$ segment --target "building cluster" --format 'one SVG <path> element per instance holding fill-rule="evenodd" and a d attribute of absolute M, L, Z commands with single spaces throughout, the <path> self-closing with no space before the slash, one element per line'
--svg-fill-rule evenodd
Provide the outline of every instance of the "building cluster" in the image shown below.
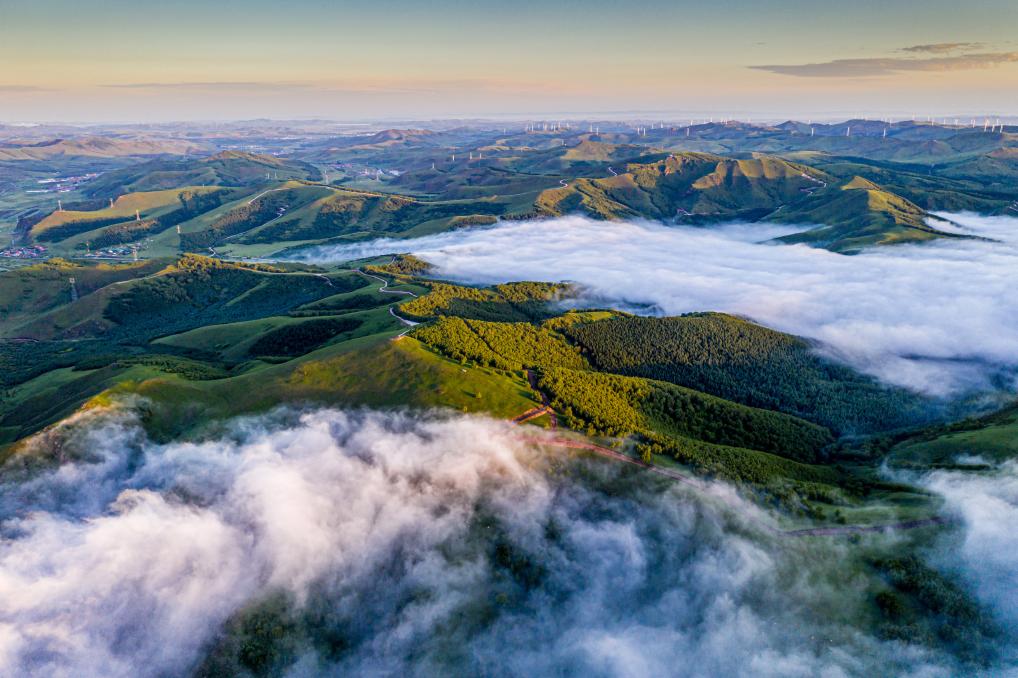
<path fill-rule="evenodd" d="M 69 192 L 75 189 L 82 184 L 98 177 L 101 173 L 85 173 L 87 174 L 65 177 L 50 178 L 38 180 L 37 184 L 41 186 L 46 186 L 43 188 L 26 190 L 26 193 L 50 193 L 54 192 L 63 193 Z"/>
<path fill-rule="evenodd" d="M 27 246 L 11 247 L 0 250 L 0 257 L 20 259 L 39 259 L 46 256 L 47 248 L 41 245 L 31 245 Z"/>

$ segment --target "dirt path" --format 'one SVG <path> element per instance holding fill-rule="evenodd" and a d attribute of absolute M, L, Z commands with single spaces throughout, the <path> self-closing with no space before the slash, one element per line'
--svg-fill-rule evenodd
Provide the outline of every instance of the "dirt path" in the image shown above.
<path fill-rule="evenodd" d="M 516 419 L 512 420 L 517 423 L 522 423 L 547 413 L 549 416 L 550 427 L 553 431 L 558 429 L 558 424 L 557 415 L 550 405 L 550 401 L 545 393 L 538 389 L 537 377 L 533 370 L 527 368 L 526 373 L 528 382 L 533 390 L 539 397 L 542 404 L 542 408 L 533 408 L 533 411 L 539 411 L 540 412 L 519 421 Z"/>
<path fill-rule="evenodd" d="M 363 276 L 374 279 L 383 283 L 377 290 L 380 293 L 409 295 L 408 296 L 416 298 L 418 295 L 411 291 L 399 290 L 388 290 L 389 281 L 379 276 L 367 273 L 360 269 L 356 269 L 356 272 Z M 414 327 L 421 323 L 413 321 L 403 317 L 397 314 L 391 305 L 389 308 L 389 314 L 395 318 L 401 323 L 407 328 L 394 338 L 399 339 L 405 335 Z"/>

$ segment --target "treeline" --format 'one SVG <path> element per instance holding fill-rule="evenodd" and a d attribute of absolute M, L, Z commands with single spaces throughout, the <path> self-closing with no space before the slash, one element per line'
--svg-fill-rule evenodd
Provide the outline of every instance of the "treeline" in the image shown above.
<path fill-rule="evenodd" d="M 770 411 L 736 405 L 730 402 L 680 387 L 668 385 L 653 389 L 642 405 L 643 411 L 670 432 L 722 444 L 764 451 L 807 463 L 817 462 L 823 449 L 835 441 L 827 429 L 800 419 Z"/>
<path fill-rule="evenodd" d="M 650 423 L 645 415 L 638 410 L 638 404 L 650 394 L 651 388 L 647 381 L 594 372 L 554 368 L 542 371 L 537 385 L 549 398 L 553 407 L 568 427 L 585 432 L 589 436 L 601 436 L 619 437 L 650 430 Z"/>
<path fill-rule="evenodd" d="M 782 411 L 820 424 L 840 433 L 863 433 L 902 427 L 925 421 L 930 415 L 927 401 L 902 389 L 885 388 L 869 378 L 818 356 L 805 341 L 725 314 L 708 313 L 669 318 L 624 317 L 564 327 L 562 332 L 581 345 L 594 364 L 605 371 L 667 381 L 759 408 Z"/>
<path fill-rule="evenodd" d="M 71 221 L 43 232 L 36 238 L 41 241 L 57 241 L 109 225 L 93 240 L 89 242 L 90 246 L 97 249 L 135 241 L 147 236 L 158 234 L 172 227 L 196 217 L 223 204 L 232 193 L 226 190 L 200 191 L 186 190 L 177 195 L 181 207 L 153 218 L 147 218 L 141 221 L 128 217 L 119 217 Z M 84 249 L 86 245 L 80 244 L 77 249 Z"/>
<path fill-rule="evenodd" d="M 104 318 L 118 325 L 107 333 L 112 340 L 137 342 L 210 324 L 234 322 L 287 313 L 290 309 L 330 295 L 335 292 L 318 277 L 304 274 L 265 274 L 255 265 L 237 265 L 210 258 L 191 255 L 185 257 L 165 275 L 138 281 L 126 286 L 124 291 L 110 297 L 104 312 Z"/>
<path fill-rule="evenodd" d="M 452 227 L 495 222 L 505 209 L 504 205 L 490 200 L 437 202 L 424 202 L 407 196 L 377 195 L 366 193 L 344 192 L 333 195 L 319 207 L 313 219 L 293 220 L 277 223 L 242 238 L 245 243 L 264 243 L 285 240 L 319 240 L 366 231 L 377 233 L 402 233 L 425 222 L 447 220 Z"/>
<path fill-rule="evenodd" d="M 158 228 L 158 221 L 154 219 L 146 219 L 141 221 L 126 221 L 115 224 L 105 229 L 96 237 L 87 243 L 79 243 L 75 249 L 82 250 L 88 248 L 99 249 L 137 241 L 147 236 L 160 232 Z"/>
<path fill-rule="evenodd" d="M 703 474 L 737 483 L 753 483 L 779 498 L 778 491 L 788 496 L 782 499 L 792 506 L 801 504 L 801 495 L 830 499 L 838 494 L 837 486 L 846 480 L 833 468 L 807 464 L 780 455 L 796 449 L 795 438 L 804 431 L 803 423 L 776 413 L 759 412 L 749 413 L 734 403 L 718 403 L 708 412 L 688 417 L 681 425 L 664 427 L 655 426 L 655 406 L 645 404 L 661 386 L 642 379 L 585 371 L 554 369 L 541 374 L 539 386 L 550 398 L 554 408 L 566 425 L 590 436 L 599 435 L 617 437 L 635 434 L 640 441 L 635 450 L 647 461 L 658 455 L 671 458 Z M 746 426 L 747 421 L 758 424 L 769 415 L 776 419 L 765 427 L 775 430 L 772 435 L 762 435 Z M 684 413 L 688 416 L 697 404 L 691 393 Z M 820 444 L 823 436 L 814 434 L 814 443 Z M 771 451 L 755 449 L 757 445 L 770 447 Z M 717 418 L 721 423 L 703 424 Z M 677 392 L 672 398 L 682 397 Z"/>
<path fill-rule="evenodd" d="M 261 336 L 251 346 L 248 352 L 254 356 L 299 356 L 317 348 L 338 335 L 355 330 L 363 324 L 361 320 L 354 318 L 318 318 L 297 323 L 284 325 Z"/>
<path fill-rule="evenodd" d="M 34 239 L 39 242 L 58 242 L 80 234 L 114 224 L 126 221 L 128 217 L 122 216 L 71 220 L 45 230 L 35 235 Z"/>
<path fill-rule="evenodd" d="M 431 289 L 429 293 L 401 305 L 400 309 L 405 314 L 424 319 L 440 315 L 460 316 L 465 318 L 498 322 L 530 322 L 544 319 L 550 316 L 549 302 L 567 297 L 572 289 L 569 285 L 535 282 L 518 282 L 483 288 L 475 288 L 442 283 L 428 283 Z"/>
<path fill-rule="evenodd" d="M 393 275 L 415 276 L 427 274 L 433 268 L 431 264 L 411 254 L 401 254 L 395 256 L 388 264 L 377 266 L 369 266 L 365 267 L 367 271 Z"/>
<path fill-rule="evenodd" d="M 495 323 L 451 317 L 442 317 L 436 323 L 415 328 L 412 336 L 455 360 L 474 363 L 510 371 L 531 368 L 567 367 L 577 369 L 585 368 L 586 363 L 577 349 L 558 336 L 527 323 Z"/>
<path fill-rule="evenodd" d="M 737 484 L 749 483 L 769 489 L 776 484 L 792 482 L 800 495 L 826 499 L 835 495 L 834 488 L 846 480 L 840 472 L 830 467 L 805 464 L 765 452 L 727 446 L 686 438 L 659 438 L 638 445 L 637 452 L 646 459 L 659 455 L 671 458 L 684 465 L 694 469 L 698 474 L 721 479 Z"/>
<path fill-rule="evenodd" d="M 180 246 L 183 251 L 201 251 L 217 244 L 225 238 L 250 230 L 279 217 L 281 213 L 302 200 L 295 189 L 269 192 L 248 204 L 233 209 L 218 218 L 205 230 L 181 234 Z"/>
<path fill-rule="evenodd" d="M 712 443 L 766 452 L 804 462 L 816 462 L 823 448 L 834 440 L 826 429 L 784 414 L 751 408 L 676 386 L 642 379 L 587 371 L 555 368 L 543 371 L 538 386 L 547 393 L 555 408 L 573 427 L 593 435 L 623 436 L 635 433 L 655 438 L 664 436 L 696 439 Z"/>
<path fill-rule="evenodd" d="M 828 429 L 785 414 L 749 407 L 670 384 L 590 371 L 578 348 L 550 330 L 527 323 L 499 323 L 445 316 L 433 323 L 415 329 L 412 336 L 453 359 L 509 371 L 531 368 L 541 371 L 539 386 L 547 394 L 567 425 L 592 435 L 623 436 L 636 433 L 689 437 L 719 444 L 764 451 L 804 462 L 816 462 L 825 447 L 834 441 Z"/>
<path fill-rule="evenodd" d="M 290 317 L 302 317 L 328 315 L 338 315 L 372 309 L 389 304 L 392 301 L 372 294 L 355 294 L 348 296 L 340 296 L 334 299 L 327 299 L 302 306 L 289 312 Z"/>

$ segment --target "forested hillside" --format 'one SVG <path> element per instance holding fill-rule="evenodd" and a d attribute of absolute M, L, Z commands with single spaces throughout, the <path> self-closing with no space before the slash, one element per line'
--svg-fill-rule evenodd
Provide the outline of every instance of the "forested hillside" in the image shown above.
<path fill-rule="evenodd" d="M 900 389 L 889 389 L 840 365 L 819 357 L 805 341 L 728 315 L 707 313 L 673 318 L 617 317 L 599 322 L 569 325 L 562 331 L 581 346 L 594 365 L 606 371 L 667 381 L 754 406 L 781 411 L 814 421 L 841 433 L 860 433 L 910 425 L 924 421 L 931 415 L 926 400 Z"/>

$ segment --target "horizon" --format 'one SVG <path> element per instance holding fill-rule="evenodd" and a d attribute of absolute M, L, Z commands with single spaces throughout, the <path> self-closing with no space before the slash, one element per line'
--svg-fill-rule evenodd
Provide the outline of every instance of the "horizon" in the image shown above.
<path fill-rule="evenodd" d="M 939 113 L 935 115 L 889 115 L 885 116 L 818 114 L 805 116 L 757 115 L 743 117 L 735 116 L 708 115 L 703 112 L 646 112 L 593 112 L 583 113 L 547 112 L 505 117 L 487 116 L 414 118 L 398 117 L 333 118 L 318 116 L 266 117 L 207 119 L 168 118 L 164 120 L 140 121 L 110 119 L 104 120 L 0 120 L 0 126 L 27 129 L 65 126 L 80 129 L 118 127 L 142 127 L 265 124 L 325 124 L 351 128 L 350 133 L 372 133 L 371 128 L 428 130 L 428 125 L 443 123 L 458 123 L 464 126 L 479 126 L 487 124 L 597 123 L 622 125 L 651 123 L 679 127 L 704 125 L 733 123 L 763 127 L 792 123 L 821 125 L 830 127 L 857 122 L 869 123 L 878 122 L 894 125 L 909 123 L 966 129 L 982 126 L 984 121 L 992 125 L 1018 125 L 1018 114 L 993 113 Z"/>

